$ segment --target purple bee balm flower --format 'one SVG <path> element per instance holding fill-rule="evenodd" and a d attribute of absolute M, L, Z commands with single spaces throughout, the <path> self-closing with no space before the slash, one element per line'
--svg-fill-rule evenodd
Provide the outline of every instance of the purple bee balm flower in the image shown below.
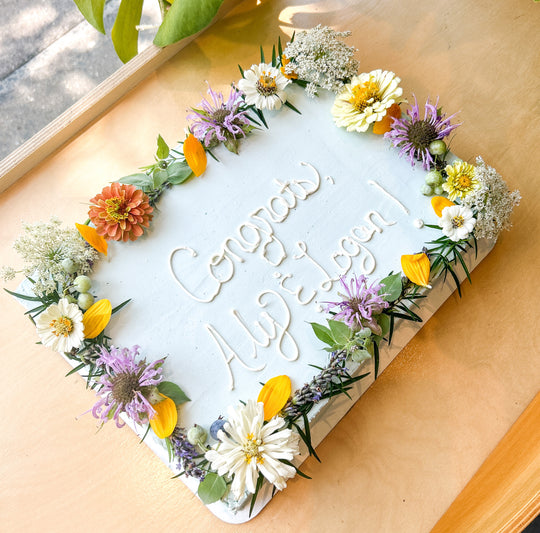
<path fill-rule="evenodd" d="M 400 148 L 399 156 L 407 155 L 412 167 L 416 160 L 421 161 L 424 169 L 429 170 L 434 164 L 434 160 L 428 146 L 434 141 L 441 140 L 461 124 L 450 124 L 451 120 L 456 114 L 447 117 L 437 112 L 438 98 L 434 105 L 427 100 L 425 105 L 424 118 L 420 118 L 419 107 L 415 96 L 415 103 L 404 118 L 399 119 L 393 118 L 391 130 L 383 135 L 392 141 L 394 146 Z"/>
<path fill-rule="evenodd" d="M 238 153 L 238 139 L 245 136 L 253 128 L 246 114 L 248 112 L 240 109 L 244 104 L 243 94 L 233 86 L 225 103 L 223 93 L 214 91 L 208 86 L 208 92 L 211 101 L 203 99 L 199 105 L 200 109 L 192 108 L 192 112 L 187 115 L 187 119 L 191 121 L 190 128 L 193 134 L 207 147 L 213 147 L 223 141 L 229 150 Z"/>
<path fill-rule="evenodd" d="M 135 360 L 139 353 L 139 346 L 134 346 L 130 349 L 126 348 L 120 349 L 113 347 L 108 351 L 103 347 L 97 363 L 106 372 L 97 380 L 101 388 L 98 392 L 99 399 L 92 409 L 92 414 L 104 422 L 112 418 L 118 427 L 125 425 L 119 416 L 122 412 L 138 424 L 145 423 L 154 416 L 155 411 L 150 400 L 159 400 L 161 397 L 157 391 L 157 386 L 162 380 L 162 366 L 164 358 L 148 364 L 144 360 L 137 362 Z"/>
<path fill-rule="evenodd" d="M 366 277 L 362 275 L 360 276 L 353 276 L 348 285 L 344 277 L 340 277 L 340 282 L 345 290 L 346 294 L 337 293 L 344 298 L 339 302 L 327 302 L 327 312 L 337 307 L 339 311 L 334 315 L 333 319 L 342 321 L 353 330 L 359 330 L 363 328 L 368 328 L 375 334 L 379 335 L 383 332 L 376 320 L 376 316 L 382 313 L 389 305 L 379 293 L 383 285 L 374 283 L 368 286 Z"/>

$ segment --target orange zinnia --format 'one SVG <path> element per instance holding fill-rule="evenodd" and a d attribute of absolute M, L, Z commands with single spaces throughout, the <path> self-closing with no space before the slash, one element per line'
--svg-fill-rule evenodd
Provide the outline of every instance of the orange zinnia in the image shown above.
<path fill-rule="evenodd" d="M 90 200 L 89 218 L 96 227 L 97 233 L 109 240 L 124 241 L 135 240 L 143 234 L 143 228 L 148 227 L 152 217 L 153 207 L 150 206 L 148 196 L 141 190 L 132 185 L 128 185 L 115 182 L 103 189 L 101 193 Z"/>

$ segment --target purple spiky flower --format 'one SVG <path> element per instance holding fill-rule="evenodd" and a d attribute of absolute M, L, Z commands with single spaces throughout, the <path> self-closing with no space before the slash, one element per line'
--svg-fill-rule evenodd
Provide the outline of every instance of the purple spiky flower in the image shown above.
<path fill-rule="evenodd" d="M 439 113 L 437 108 L 439 100 L 438 96 L 435 104 L 431 104 L 428 99 L 425 104 L 424 113 L 424 119 L 420 118 L 420 110 L 415 96 L 415 103 L 402 119 L 394 118 L 390 131 L 384 134 L 385 138 L 390 139 L 394 146 L 400 148 L 399 156 L 407 156 L 413 167 L 416 161 L 421 161 L 424 170 L 428 170 L 434 166 L 434 159 L 429 150 L 430 144 L 434 141 L 443 139 L 461 124 L 450 124 L 451 119 L 457 114 L 448 117 L 443 113 Z"/>
<path fill-rule="evenodd" d="M 119 415 L 125 413 L 134 421 L 139 424 L 145 423 L 154 416 L 155 411 L 150 400 L 157 394 L 157 386 L 162 380 L 162 366 L 165 359 L 161 359 L 149 364 L 143 360 L 136 362 L 139 352 L 139 347 L 134 345 L 131 349 L 110 347 L 110 351 L 103 347 L 100 356 L 96 362 L 104 371 L 97 381 L 101 387 L 97 394 L 99 399 L 92 409 L 92 414 L 104 422 L 114 419 L 118 428 L 125 425 Z"/>
<path fill-rule="evenodd" d="M 245 102 L 242 93 L 232 85 L 227 101 L 221 92 L 214 92 L 209 85 L 208 92 L 210 99 L 203 99 L 200 103 L 198 108 L 192 108 L 192 112 L 187 115 L 187 119 L 191 121 L 190 128 L 193 134 L 207 147 L 211 148 L 223 142 L 230 151 L 238 154 L 238 141 L 253 129 L 247 116 L 247 111 L 241 109 Z"/>
<path fill-rule="evenodd" d="M 375 335 L 381 335 L 381 328 L 376 320 L 376 316 L 389 306 L 389 303 L 383 299 L 383 295 L 379 294 L 383 285 L 374 283 L 368 286 L 366 277 L 362 275 L 358 276 L 353 276 L 348 284 L 344 276 L 339 279 L 344 289 L 346 294 L 339 294 L 344 300 L 337 302 L 327 302 L 327 312 L 337 307 L 338 311 L 333 317 L 334 320 L 339 320 L 343 322 L 353 330 L 358 330 L 364 328 L 369 328 Z"/>

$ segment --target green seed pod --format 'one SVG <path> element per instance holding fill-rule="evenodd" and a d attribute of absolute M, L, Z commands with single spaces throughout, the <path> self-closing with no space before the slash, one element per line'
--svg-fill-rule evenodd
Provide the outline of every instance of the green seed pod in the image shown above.
<path fill-rule="evenodd" d="M 425 183 L 431 187 L 436 187 L 442 184 L 443 183 L 443 179 L 442 175 L 439 171 L 435 170 L 432 170 L 426 174 Z"/>
<path fill-rule="evenodd" d="M 90 289 L 92 287 L 92 283 L 90 278 L 89 277 L 84 275 L 79 275 L 81 276 L 76 277 L 73 283 L 74 288 L 79 292 L 82 293 L 87 293 Z"/>
<path fill-rule="evenodd" d="M 80 293 L 77 300 L 78 305 L 82 310 L 86 310 L 88 309 L 93 305 L 94 301 L 94 296 L 89 293 Z"/>
<path fill-rule="evenodd" d="M 423 184 L 420 189 L 421 193 L 426 196 L 431 196 L 433 195 L 433 191 L 432 187 L 427 184 Z"/>
<path fill-rule="evenodd" d="M 446 153 L 447 147 L 445 142 L 441 140 L 436 140 L 431 142 L 428 148 L 429 152 L 433 155 L 443 155 Z"/>

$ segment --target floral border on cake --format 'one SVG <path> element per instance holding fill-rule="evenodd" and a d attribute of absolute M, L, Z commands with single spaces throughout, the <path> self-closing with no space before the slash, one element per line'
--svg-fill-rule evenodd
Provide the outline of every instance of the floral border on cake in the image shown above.
<path fill-rule="evenodd" d="M 266 62 L 262 46 L 260 62 L 241 72 L 241 79 L 231 87 L 227 97 L 208 86 L 208 96 L 188 112 L 189 130 L 180 150 L 170 148 L 160 135 L 154 163 L 114 182 L 91 199 L 87 222 L 67 229 L 56 218 L 47 223 L 27 224 L 14 246 L 24 261 L 22 272 L 31 288 L 29 293 L 5 291 L 34 305 L 26 314 L 34 324 L 41 343 L 72 361 L 73 371 L 85 375 L 88 386 L 96 390 L 97 402 L 90 411 L 103 424 L 112 419 L 121 428 L 126 418 L 160 438 L 181 474 L 199 479 L 198 495 L 206 505 L 223 499 L 235 511 L 250 500 L 250 515 L 262 485 L 267 482 L 280 491 L 295 474 L 306 477 L 294 464 L 302 440 L 311 456 L 318 458 L 311 441 L 309 413 L 318 402 L 346 393 L 368 373 L 352 376 L 348 368 L 350 362 L 361 364 L 373 358 L 375 379 L 378 373 L 380 343 L 391 342 L 397 320 L 422 321 L 414 309 L 436 276 L 452 280 L 461 296 L 457 268 L 471 280 L 463 255 L 470 249 L 477 250 L 477 238 L 495 241 L 502 230 L 509 229 L 512 210 L 520 201 L 519 191 L 510 192 L 502 177 L 478 156 L 475 165 L 459 160 L 447 163 L 449 137 L 460 124 L 452 122 L 456 115 L 446 116 L 438 106 L 438 101 L 406 106 L 400 78 L 390 71 L 359 72 L 354 49 L 342 41 L 351 34 L 317 26 L 273 47 L 271 61 Z M 331 111 L 336 126 L 351 132 L 383 135 L 412 166 L 422 166 L 426 179 L 419 192 L 429 198 L 440 223 L 428 226 L 440 230 L 440 237 L 426 244 L 423 249 L 401 257 L 402 272 L 392 273 L 380 281 L 371 281 L 362 275 L 342 279 L 337 301 L 327 303 L 327 324 L 312 324 L 313 331 L 329 352 L 328 362 L 309 382 L 293 392 L 289 376 L 276 376 L 265 383 L 258 397 L 228 408 L 227 419 L 220 417 L 208 428 L 196 425 L 188 429 L 180 427 L 177 406 L 190 400 L 178 385 L 164 379 L 162 359 L 150 362 L 140 357 L 138 346 L 117 348 L 105 331 L 112 316 L 130 302 L 118 302 L 114 308 L 106 297 L 96 301 L 91 293 L 93 265 L 107 252 L 107 242 L 135 240 L 151 225 L 155 205 L 166 190 L 202 175 L 215 147 L 221 144 L 238 155 L 243 140 L 255 129 L 268 129 L 264 112 L 278 112 L 284 105 L 301 114 L 288 99 L 287 88 L 294 83 L 301 86 L 312 99 L 323 89 L 337 94 Z M 17 273 L 12 267 L 3 267 L 3 280 L 13 279 Z"/>

